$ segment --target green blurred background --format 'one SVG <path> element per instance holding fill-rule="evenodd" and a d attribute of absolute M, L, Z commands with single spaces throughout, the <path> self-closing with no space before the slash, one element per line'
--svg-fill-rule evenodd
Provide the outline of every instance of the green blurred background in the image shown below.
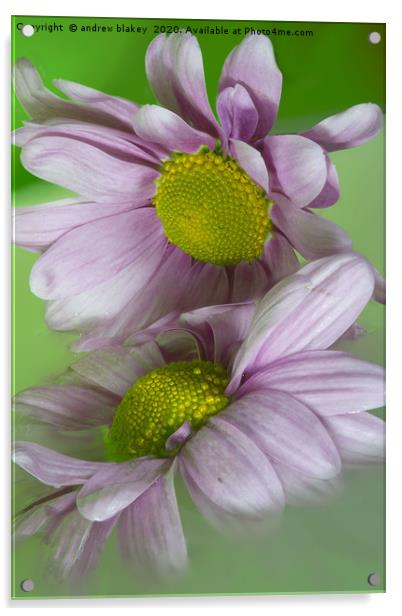
<path fill-rule="evenodd" d="M 334 503 L 316 508 L 287 508 L 279 526 L 261 539 L 224 537 L 209 527 L 196 510 L 180 483 L 178 489 L 191 566 L 179 580 L 164 582 L 140 579 L 120 561 L 115 540 L 110 540 L 102 556 L 96 574 L 81 587 L 54 578 L 46 563 L 47 548 L 37 537 L 17 546 L 14 562 L 12 595 L 19 598 L 70 596 L 96 596 L 176 594 L 322 592 L 377 592 L 385 589 L 384 550 L 384 468 L 369 468 L 364 471 L 347 471 L 343 493 Z M 51 79 L 60 78 L 75 81 L 141 103 L 156 102 L 145 76 L 144 57 L 148 45 L 161 25 L 185 27 L 220 26 L 232 30 L 247 27 L 296 31 L 313 31 L 313 35 L 270 35 L 284 82 L 278 120 L 273 133 L 305 130 L 323 118 L 360 102 L 376 102 L 385 110 L 385 24 L 371 24 L 220 21 L 46 17 L 13 17 L 12 58 L 26 57 L 37 66 L 47 86 L 52 89 Z M 380 271 L 384 271 L 385 196 L 384 191 L 384 133 L 369 143 L 354 150 L 337 152 L 332 155 L 341 183 L 341 199 L 335 206 L 319 213 L 339 224 L 352 236 L 355 249 L 366 255 Z M 43 302 L 30 293 L 29 272 L 38 255 L 15 248 L 14 269 L 14 362 L 13 387 L 15 392 L 45 381 L 64 370 L 73 356 L 67 347 L 74 335 L 47 331 L 43 319 Z M 13 159 L 13 193 L 15 206 L 30 205 L 68 196 L 69 192 L 36 179 L 23 169 L 19 160 L 19 149 L 15 147 Z M 225 57 L 242 38 L 244 34 L 199 34 L 210 100 L 214 108 L 218 79 Z M 384 307 L 370 302 L 359 322 L 368 330 L 368 336 L 342 346 L 367 360 L 384 363 Z M 80 26 L 115 25 L 148 27 L 146 34 L 107 32 L 79 32 Z M 39 32 L 28 38 L 21 35 L 16 24 L 63 24 L 63 32 Z M 13 126 L 18 128 L 26 117 L 18 102 L 13 100 Z M 34 581 L 35 589 L 29 594 L 20 591 L 20 581 L 28 578 Z M 367 577 L 373 571 L 380 575 L 380 585 L 374 588 L 368 586 Z M 373 30 L 381 34 L 381 42 L 375 46 L 367 38 Z M 70 23 L 78 26 L 78 32 L 69 31 Z"/>

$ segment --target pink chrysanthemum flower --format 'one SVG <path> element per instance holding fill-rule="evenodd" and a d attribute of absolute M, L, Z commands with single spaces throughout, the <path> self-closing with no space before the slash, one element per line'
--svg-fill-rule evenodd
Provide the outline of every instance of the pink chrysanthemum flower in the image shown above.
<path fill-rule="evenodd" d="M 146 53 L 146 68 L 149 82 L 161 105 L 138 105 L 69 81 L 55 80 L 55 84 L 70 100 L 61 99 L 46 89 L 34 67 L 26 60 L 17 61 L 15 73 L 16 94 L 31 119 L 16 134 L 16 144 L 22 147 L 22 163 L 32 174 L 76 192 L 80 197 L 17 210 L 15 241 L 18 245 L 44 253 L 33 267 L 30 283 L 34 293 L 47 301 L 46 319 L 50 328 L 64 330 L 96 331 L 96 337 L 121 341 L 130 330 L 143 328 L 176 308 L 182 311 L 205 305 L 241 301 L 262 295 L 277 281 L 298 267 L 292 246 L 308 260 L 351 250 L 351 240 L 341 228 L 313 213 L 310 208 L 329 207 L 339 199 L 338 177 L 327 152 L 359 145 L 374 137 L 382 125 L 381 109 L 373 104 L 360 104 L 327 119 L 302 134 L 267 136 L 275 121 L 281 93 L 282 75 L 276 64 L 270 40 L 264 36 L 249 36 L 228 55 L 221 73 L 217 103 L 219 125 L 208 103 L 201 52 L 196 37 L 179 34 L 154 38 Z M 383 281 L 378 277 L 375 298 L 383 300 Z M 90 350 L 84 339 L 77 349 Z"/>
<path fill-rule="evenodd" d="M 174 473 L 179 471 L 196 506 L 212 523 L 221 526 L 252 523 L 281 510 L 287 502 L 313 498 L 332 490 L 344 463 L 369 463 L 383 458 L 384 422 L 366 411 L 383 405 L 383 368 L 339 351 L 329 349 L 355 320 L 372 295 L 374 284 L 373 269 L 358 255 L 344 254 L 315 261 L 275 286 L 260 301 L 202 308 L 181 316 L 173 330 L 166 330 L 140 347 L 116 347 L 95 351 L 73 364 L 68 383 L 30 389 L 17 395 L 17 407 L 34 421 L 62 430 L 91 431 L 105 425 L 107 432 L 97 461 L 84 461 L 24 440 L 16 443 L 14 458 L 17 464 L 41 482 L 57 490 L 25 508 L 17 526 L 17 536 L 26 537 L 42 529 L 47 537 L 54 537 L 55 556 L 65 570 L 83 570 L 93 565 L 112 528 L 116 525 L 123 555 L 160 570 L 183 568 L 186 561 L 186 547 L 174 487 Z"/>

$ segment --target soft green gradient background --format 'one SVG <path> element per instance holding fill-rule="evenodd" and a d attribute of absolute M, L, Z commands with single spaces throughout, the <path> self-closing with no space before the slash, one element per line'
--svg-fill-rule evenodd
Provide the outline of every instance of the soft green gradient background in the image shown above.
<path fill-rule="evenodd" d="M 101 596 L 156 594 L 327 592 L 376 592 L 384 590 L 384 479 L 382 467 L 348 472 L 343 493 L 334 503 L 315 508 L 286 509 L 279 527 L 260 539 L 224 537 L 209 527 L 196 510 L 179 482 L 178 489 L 191 566 L 181 579 L 162 583 L 142 579 L 120 562 L 114 538 L 108 542 L 96 574 L 85 586 L 79 587 L 54 579 L 46 563 L 47 548 L 36 537 L 17 547 L 14 560 L 13 597 L 24 598 L 88 595 Z M 181 20 L 103 19 L 88 18 L 16 17 L 13 26 L 13 58 L 26 56 L 37 66 L 49 88 L 53 78 L 70 79 L 140 103 L 155 102 L 144 72 L 144 54 L 153 34 L 153 25 L 163 23 L 181 26 L 224 25 L 230 29 L 247 26 L 313 30 L 314 37 L 271 37 L 284 79 L 282 100 L 275 132 L 304 130 L 326 116 L 361 102 L 376 102 L 384 108 L 385 54 L 385 26 L 381 24 L 358 24 L 239 22 Z M 320 213 L 344 227 L 354 239 L 354 248 L 368 256 L 380 271 L 384 271 L 384 137 L 383 133 L 371 142 L 354 150 L 332 154 L 340 178 L 342 195 L 337 205 Z M 73 356 L 66 347 L 75 336 L 48 331 L 43 321 L 43 302 L 29 292 L 29 271 L 38 256 L 16 248 L 14 264 L 14 391 L 43 382 L 64 370 Z M 16 23 L 44 24 L 53 23 L 93 24 L 132 23 L 148 27 L 148 34 L 41 32 L 26 40 L 16 29 Z M 359 320 L 370 334 L 361 340 L 342 345 L 364 358 L 384 362 L 384 308 L 372 302 Z M 34 178 L 22 168 L 16 148 L 14 162 L 14 202 L 16 206 L 34 204 L 66 196 L 68 192 Z M 218 78 L 225 57 L 243 36 L 200 35 L 210 100 L 214 103 Z M 366 583 L 370 572 L 380 573 L 381 585 L 374 590 Z M 27 577 L 35 581 L 33 593 L 23 593 L 18 584 Z M 14 108 L 14 126 L 19 127 L 26 116 L 17 102 Z M 382 34 L 382 42 L 376 46 L 368 43 L 368 34 L 375 30 Z"/>

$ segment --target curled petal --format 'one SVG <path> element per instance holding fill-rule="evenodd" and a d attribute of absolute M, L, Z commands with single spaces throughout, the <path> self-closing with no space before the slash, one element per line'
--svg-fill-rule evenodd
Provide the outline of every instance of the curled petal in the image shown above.
<path fill-rule="evenodd" d="M 130 128 L 129 118 L 138 106 L 127 100 L 111 96 L 79 84 L 62 80 L 56 80 L 55 85 L 64 93 L 81 103 L 77 104 L 60 98 L 45 88 L 39 74 L 31 62 L 25 58 L 17 60 L 14 70 L 14 84 L 16 95 L 29 116 L 37 120 L 46 120 L 50 118 L 68 118 L 125 129 Z"/>
<path fill-rule="evenodd" d="M 148 47 L 146 57 L 146 69 L 149 82 L 157 99 L 166 107 L 179 115 L 196 128 L 218 137 L 220 130 L 209 104 L 206 88 L 203 64 L 201 51 L 197 39 L 189 34 L 173 34 L 167 37 L 163 34 L 154 39 Z"/>
<path fill-rule="evenodd" d="M 339 200 L 340 194 L 340 189 L 338 175 L 335 166 L 330 159 L 328 155 L 326 155 L 327 174 L 327 178 L 323 188 L 317 197 L 309 204 L 309 208 L 323 208 L 331 206 Z"/>
<path fill-rule="evenodd" d="M 331 151 L 355 147 L 364 143 L 375 137 L 377 133 L 381 130 L 383 122 L 383 115 L 381 109 L 378 105 L 370 103 L 365 103 L 356 105 L 340 113 L 325 119 L 303 134 L 321 145 L 326 151 Z"/>
<path fill-rule="evenodd" d="M 170 463 L 164 459 L 138 458 L 124 463 L 112 464 L 105 464 L 103 468 L 92 476 L 83 486 L 77 496 L 77 506 L 80 513 L 90 521 L 103 521 L 109 519 L 132 503 L 148 489 L 169 467 Z"/>
<path fill-rule="evenodd" d="M 81 460 L 57 453 L 49 449 L 33 443 L 23 441 L 19 441 L 15 443 L 13 455 L 14 462 L 43 483 L 57 487 L 76 485 L 82 484 L 97 471 L 108 467 L 108 463 L 92 462 Z"/>
<path fill-rule="evenodd" d="M 276 63 L 271 41 L 265 36 L 248 36 L 229 55 L 225 61 L 219 83 L 219 91 L 221 92 L 229 87 L 235 87 L 238 83 L 246 89 L 258 113 L 258 123 L 254 134 L 254 138 L 262 138 L 270 131 L 275 121 L 281 94 L 282 82 L 282 75 Z"/>
<path fill-rule="evenodd" d="M 217 108 L 223 129 L 228 138 L 237 139 L 247 142 L 250 141 L 255 132 L 258 122 L 258 112 L 247 90 L 238 82 L 234 87 L 227 87 L 220 92 L 217 102 Z"/>

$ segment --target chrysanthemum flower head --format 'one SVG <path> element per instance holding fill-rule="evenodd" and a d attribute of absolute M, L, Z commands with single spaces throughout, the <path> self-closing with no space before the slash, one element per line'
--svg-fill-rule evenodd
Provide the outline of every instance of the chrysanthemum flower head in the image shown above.
<path fill-rule="evenodd" d="M 141 329 L 174 310 L 183 311 L 211 304 L 235 302 L 262 296 L 273 283 L 298 269 L 294 248 L 308 260 L 351 250 L 351 240 L 342 229 L 311 211 L 334 204 L 339 198 L 338 176 L 327 152 L 359 145 L 374 137 L 381 127 L 382 113 L 376 104 L 360 104 L 324 120 L 305 133 L 268 136 L 274 124 L 281 94 L 282 76 L 276 63 L 271 42 L 266 36 L 246 37 L 227 57 L 220 77 L 216 119 L 208 102 L 201 52 L 196 38 L 186 33 L 154 38 L 146 53 L 146 69 L 149 82 L 160 105 L 138 105 L 68 81 L 58 80 L 54 83 L 70 100 L 61 99 L 45 89 L 34 67 L 26 59 L 16 63 L 16 93 L 31 119 L 16 134 L 16 144 L 22 147 L 22 163 L 34 175 L 74 191 L 79 197 L 17 210 L 16 244 L 43 253 L 31 273 L 31 290 L 48 302 L 46 318 L 51 329 L 90 331 L 75 347 L 88 351 L 102 339 L 120 343 L 134 328 Z M 375 298 L 383 299 L 383 283 L 377 276 Z"/>
<path fill-rule="evenodd" d="M 330 348 L 355 320 L 373 294 L 374 276 L 371 266 L 356 254 L 344 254 L 315 261 L 278 284 L 259 301 L 206 307 L 179 316 L 173 327 L 161 328 L 156 337 L 140 346 L 118 346 L 93 352 L 73 363 L 68 383 L 30 389 L 17 395 L 17 407 L 41 424 L 72 432 L 105 429 L 105 437 L 95 462 L 55 452 L 37 443 L 17 441 L 14 458 L 18 465 L 55 491 L 25 509 L 16 530 L 22 538 L 43 529 L 45 536 L 55 536 L 55 558 L 65 572 L 90 569 L 112 529 L 116 526 L 124 556 L 161 571 L 183 568 L 188 558 L 174 486 L 174 474 L 179 472 L 195 504 L 206 518 L 218 527 L 257 522 L 280 512 L 287 503 L 313 499 L 332 490 L 344 463 L 362 464 L 383 458 L 383 421 L 366 412 L 383 405 L 383 368 Z"/>

